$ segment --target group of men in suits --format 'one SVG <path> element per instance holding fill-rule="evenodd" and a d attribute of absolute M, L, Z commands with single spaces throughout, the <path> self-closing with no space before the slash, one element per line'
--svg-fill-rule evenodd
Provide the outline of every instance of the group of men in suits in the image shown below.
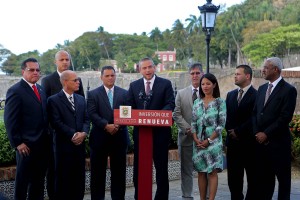
<path fill-rule="evenodd" d="M 42 86 L 36 83 L 40 77 L 40 67 L 38 61 L 33 58 L 29 58 L 22 62 L 21 66 L 23 79 L 7 90 L 4 120 L 8 136 L 12 147 L 16 149 L 17 167 L 15 185 L 15 199 L 40 199 L 44 198 L 44 178 L 48 170 L 48 192 L 50 199 L 83 199 L 85 178 L 85 139 L 89 131 L 91 120 L 92 128 L 89 141 L 91 152 L 91 193 L 92 199 L 105 199 L 106 168 L 108 155 L 110 157 L 111 179 L 111 199 L 124 199 L 126 187 L 126 155 L 129 139 L 127 127 L 114 124 L 113 109 L 117 109 L 121 105 L 130 105 L 134 109 L 165 110 L 174 110 L 173 116 L 179 128 L 178 142 L 181 161 L 182 189 L 182 199 L 192 199 L 193 183 L 192 184 L 193 168 L 191 159 L 192 151 L 192 140 L 190 136 L 190 124 L 193 99 L 198 97 L 202 67 L 200 63 L 195 63 L 189 70 L 192 85 L 179 91 L 176 97 L 176 108 L 171 81 L 155 76 L 155 66 L 151 58 L 142 58 L 139 63 L 139 70 L 143 77 L 131 83 L 128 91 L 115 85 L 116 75 L 115 69 L 110 66 L 103 67 L 101 71 L 101 78 L 103 85 L 89 92 L 87 102 L 85 101 L 81 79 L 77 77 L 75 72 L 68 70 L 70 63 L 70 55 L 65 51 L 59 51 L 55 56 L 56 72 L 42 79 Z M 244 199 L 243 190 L 244 169 L 247 175 L 248 187 L 245 199 L 272 199 L 276 176 L 279 183 L 278 199 L 289 199 L 291 184 L 291 138 L 288 125 L 292 118 L 296 104 L 297 90 L 281 78 L 282 62 L 277 56 L 265 60 L 262 76 L 269 82 L 259 87 L 258 91 L 251 86 L 252 70 L 248 65 L 240 65 L 236 68 L 235 77 L 235 83 L 239 88 L 229 92 L 226 97 L 227 115 L 226 127 L 227 135 L 226 141 L 227 151 L 228 183 L 231 193 L 231 199 Z M 171 131 L 170 127 L 153 128 L 153 159 L 156 170 L 156 178 L 157 188 L 155 199 L 168 199 L 169 190 L 168 171 L 168 147 L 171 136 Z M 134 127 L 134 173 L 135 199 L 138 199 L 138 168 L 139 140 L 138 127 Z M 151 94 L 146 105 L 140 97 L 140 92 L 147 93 L 150 88 Z"/>
<path fill-rule="evenodd" d="M 111 182 L 111 199 L 124 199 L 126 187 L 126 156 L 129 139 L 127 127 L 114 124 L 113 111 L 121 105 L 131 105 L 133 109 L 174 110 L 174 95 L 172 86 L 170 81 L 159 77 L 155 75 L 155 66 L 152 59 L 144 58 L 138 63 L 143 78 L 132 82 L 128 91 L 114 85 L 116 78 L 115 68 L 108 66 L 102 67 L 101 78 L 103 85 L 89 92 L 87 101 L 85 100 L 81 82 L 75 72 L 68 70 L 70 63 L 70 54 L 65 51 L 58 51 L 55 56 L 55 63 L 58 70 L 42 79 L 42 86 L 36 83 L 40 77 L 40 67 L 38 61 L 33 58 L 26 59 L 21 65 L 23 78 L 20 82 L 14 85 L 8 90 L 4 118 L 8 136 L 12 147 L 16 148 L 17 162 L 17 171 L 15 183 L 15 199 L 44 199 L 44 180 L 47 171 L 47 188 L 49 199 L 83 199 L 85 186 L 85 138 L 89 132 L 90 120 L 92 125 L 89 141 L 91 152 L 91 197 L 96 200 L 105 198 L 105 189 L 107 160 L 110 156 Z M 153 158 L 156 171 L 157 190 L 155 199 L 168 199 L 169 190 L 168 171 L 168 147 L 171 136 L 171 128 L 155 128 L 153 136 Z M 137 179 L 138 175 L 137 165 L 138 161 L 138 127 L 135 127 L 134 134 L 135 147 L 134 174 L 134 184 L 136 188 L 136 200 L 138 187 Z M 146 108 L 139 97 L 140 91 L 147 92 L 149 85 L 152 91 Z M 150 81 L 150 85 L 145 83 Z M 37 88 L 32 88 L 33 84 Z"/>
<path fill-rule="evenodd" d="M 295 88 L 285 81 L 281 76 L 281 71 L 283 67 L 282 61 L 276 57 L 272 57 L 265 60 L 262 72 L 262 77 L 269 82 L 259 87 L 258 91 L 251 85 L 252 75 L 252 69 L 247 65 L 243 64 L 236 67 L 235 76 L 235 84 L 238 88 L 228 92 L 226 98 L 227 115 L 225 128 L 227 133 L 226 139 L 227 153 L 227 165 L 228 183 L 232 200 L 253 200 L 251 199 L 268 200 L 272 199 L 274 191 L 276 176 L 279 183 L 278 199 L 286 200 L 290 199 L 291 179 L 291 135 L 289 129 L 289 123 L 293 116 L 296 103 L 297 92 Z M 193 101 L 193 94 L 199 86 L 199 80 L 202 74 L 202 65 L 196 63 L 189 68 L 189 71 L 192 85 L 178 91 L 176 98 L 176 106 L 173 115 L 174 119 L 177 124 L 179 129 L 178 138 L 178 148 L 181 161 L 181 181 L 182 199 L 193 199 L 192 192 L 193 191 L 192 174 L 193 170 L 191 158 L 192 152 L 191 148 L 192 144 L 192 139 L 189 131 Z M 245 197 L 243 193 L 244 177 L 244 172 L 246 172 L 247 180 L 247 191 Z"/>
<path fill-rule="evenodd" d="M 251 86 L 252 72 L 251 68 L 246 65 L 241 65 L 236 68 L 235 79 L 235 84 L 240 87 L 232 91 L 227 94 L 226 102 L 227 106 L 227 117 L 226 126 L 227 136 L 226 140 L 227 150 L 228 182 L 232 200 L 239 200 L 244 199 L 243 188 L 244 170 L 246 171 L 248 186 L 245 198 L 247 200 L 257 199 L 260 200 L 271 200 L 273 196 L 275 184 L 275 177 L 278 181 L 278 200 L 289 200 L 291 188 L 291 134 L 289 128 L 289 123 L 293 116 L 296 104 L 297 92 L 296 88 L 285 81 L 281 76 L 281 72 L 283 68 L 282 61 L 277 57 L 272 57 L 265 60 L 262 72 L 262 77 L 269 82 L 262 85 L 256 90 Z"/>

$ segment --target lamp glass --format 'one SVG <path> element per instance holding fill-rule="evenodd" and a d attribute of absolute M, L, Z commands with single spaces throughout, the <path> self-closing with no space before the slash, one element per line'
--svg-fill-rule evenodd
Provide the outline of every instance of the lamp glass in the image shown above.
<path fill-rule="evenodd" d="M 205 26 L 207 28 L 214 28 L 215 21 L 216 15 L 216 13 L 212 12 L 206 12 L 205 23 L 206 23 Z"/>

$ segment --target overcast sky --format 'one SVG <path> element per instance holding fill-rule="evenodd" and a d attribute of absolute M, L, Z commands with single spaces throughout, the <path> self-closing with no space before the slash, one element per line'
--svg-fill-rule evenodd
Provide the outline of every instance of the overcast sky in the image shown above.
<path fill-rule="evenodd" d="M 206 0 L 152 0 L 150 1 L 144 0 L 51 0 L 1 0 L 1 6 L 0 17 L 1 21 L 0 36 L 0 43 L 7 49 L 18 55 L 29 51 L 38 50 L 41 54 L 50 49 L 55 48 L 56 44 L 63 44 L 65 40 L 73 41 L 87 31 L 96 31 L 99 26 L 104 27 L 104 31 L 111 33 L 140 34 L 144 32 L 148 33 L 156 27 L 163 31 L 167 29 L 171 29 L 174 22 L 178 19 L 182 22 L 192 14 L 198 16 L 201 14 L 197 7 L 206 4 Z M 235 4 L 240 4 L 244 0 L 214 0 L 211 2 L 215 5 L 226 4 L 227 8 Z"/>

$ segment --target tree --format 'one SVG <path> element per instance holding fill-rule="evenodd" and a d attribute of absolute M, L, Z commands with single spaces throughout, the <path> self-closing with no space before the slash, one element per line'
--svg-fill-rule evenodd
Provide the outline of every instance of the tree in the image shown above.
<path fill-rule="evenodd" d="M 158 27 L 157 27 L 151 31 L 150 34 L 150 40 L 156 43 L 157 49 L 158 52 L 158 42 L 162 40 L 163 40 L 163 36 L 161 31 L 160 31 Z"/>
<path fill-rule="evenodd" d="M 195 15 L 190 15 L 190 17 L 186 19 L 185 18 L 185 22 L 188 22 L 188 24 L 186 28 L 187 32 L 191 35 L 195 34 L 199 34 L 201 30 L 201 18 L 199 15 L 198 19 Z"/>

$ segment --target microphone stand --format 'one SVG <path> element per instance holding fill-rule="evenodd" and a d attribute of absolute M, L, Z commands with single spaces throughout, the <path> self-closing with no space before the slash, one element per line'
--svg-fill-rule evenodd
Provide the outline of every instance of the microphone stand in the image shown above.
<path fill-rule="evenodd" d="M 147 95 L 142 91 L 140 91 L 139 95 L 139 99 L 143 101 L 143 109 L 146 110 L 149 103 L 151 99 L 153 92 L 154 91 L 150 90 L 148 95 Z"/>

